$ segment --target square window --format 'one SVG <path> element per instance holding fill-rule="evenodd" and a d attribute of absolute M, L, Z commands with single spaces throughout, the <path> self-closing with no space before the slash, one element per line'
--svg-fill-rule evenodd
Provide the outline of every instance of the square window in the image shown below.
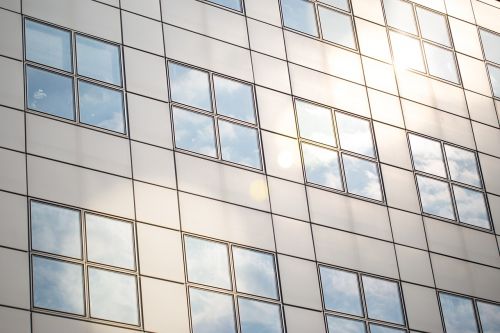
<path fill-rule="evenodd" d="M 332 117 L 332 113 L 330 109 L 314 105 L 314 104 L 304 102 L 296 100 L 297 117 L 298 119 L 300 135 L 303 138 L 332 146 L 336 146 L 336 141 L 335 137 Z"/>
<path fill-rule="evenodd" d="M 417 180 L 423 212 L 434 215 L 450 219 L 455 219 L 455 216 L 451 200 L 450 192 L 448 183 L 430 178 L 417 175 Z"/>
<path fill-rule="evenodd" d="M 499 64 L 500 64 L 500 35 L 496 34 L 480 29 L 480 34 L 486 60 Z"/>
<path fill-rule="evenodd" d="M 365 197 L 381 201 L 382 199 L 382 195 L 378 168 L 376 163 L 344 154 L 342 155 L 348 192 Z"/>
<path fill-rule="evenodd" d="M 257 169 L 261 169 L 260 151 L 258 135 L 256 129 L 221 120 L 218 121 L 220 140 L 222 159 L 228 161 Z"/>
<path fill-rule="evenodd" d="M 398 0 L 383 0 L 383 4 L 385 13 L 386 14 L 387 24 L 392 27 L 412 34 L 417 35 L 417 30 L 415 18 L 412 4 L 404 1 Z"/>
<path fill-rule="evenodd" d="M 172 101 L 180 103 L 200 109 L 208 111 L 212 111 L 212 107 L 209 76 L 208 73 L 185 66 L 173 63 L 169 63 L 169 71 L 171 95 Z"/>
<path fill-rule="evenodd" d="M 310 144 L 302 143 L 302 147 L 306 176 L 308 182 L 332 188 L 339 190 L 343 190 L 342 178 L 340 170 L 339 159 L 338 153 L 335 151 Z"/>
<path fill-rule="evenodd" d="M 232 80 L 223 78 L 218 76 L 214 76 L 214 84 L 216 105 L 217 113 L 225 116 L 255 124 L 255 114 L 254 107 L 253 90 L 251 85 L 245 84 Z"/>
<path fill-rule="evenodd" d="M 451 47 L 451 45 L 445 16 L 441 15 L 429 10 L 424 9 L 420 7 L 416 7 L 417 16 L 419 21 L 420 28 L 421 34 L 423 38 L 446 46 Z"/>
<path fill-rule="evenodd" d="M 191 317 L 193 333 L 236 333 L 236 327 L 234 306 L 232 296 L 219 293 L 192 288 L 189 288 L 189 294 L 191 310 Z"/>
<path fill-rule="evenodd" d="M 359 118 L 350 116 L 337 112 L 336 115 L 336 119 L 338 128 L 340 144 L 341 148 L 360 154 L 371 157 L 375 157 L 375 153 L 370 125 L 369 121 L 364 120 Z"/>
<path fill-rule="evenodd" d="M 281 333 L 282 331 L 280 305 L 269 303 L 238 297 L 238 304 L 241 328 L 241 333 Z"/>
<path fill-rule="evenodd" d="M 484 196 L 482 192 L 476 191 L 459 186 L 453 185 L 453 190 L 457 207 L 459 221 L 465 223 L 483 228 L 490 229 L 490 225 Z"/>
<path fill-rule="evenodd" d="M 453 82 L 458 84 L 459 80 L 455 61 L 454 54 L 452 51 L 424 42 L 424 47 L 429 73 L 430 74 L 445 80 Z"/>
<path fill-rule="evenodd" d="M 327 316 L 328 333 L 366 333 L 366 324 L 362 321 L 355 320 L 337 316 Z"/>
<path fill-rule="evenodd" d="M 242 10 L 242 8 L 240 0 L 209 0 L 209 1 L 223 6 L 228 8 L 236 10 L 241 12 Z"/>
<path fill-rule="evenodd" d="M 370 323 L 370 332 L 373 333 L 396 333 L 407 332 L 404 330 L 391 327 L 384 326 Z"/>
<path fill-rule="evenodd" d="M 500 305 L 478 301 L 477 304 L 481 325 L 483 333 L 491 333 L 500 332 Z"/>
<path fill-rule="evenodd" d="M 444 162 L 441 144 L 437 141 L 425 138 L 417 135 L 409 134 L 409 138 L 412 156 L 415 169 L 416 170 L 446 178 L 447 177 Z"/>
<path fill-rule="evenodd" d="M 500 98 L 500 67 L 495 66 L 488 64 L 487 67 L 493 92 L 493 95 L 498 98 Z"/>
<path fill-rule="evenodd" d="M 314 36 L 318 37 L 318 31 L 316 23 L 316 16 L 315 11 L 314 4 L 308 1 L 300 0 L 282 0 L 281 2 L 284 25 L 289 28 Z"/>
<path fill-rule="evenodd" d="M 369 318 L 404 325 L 404 319 L 402 309 L 400 293 L 398 284 L 395 282 L 385 280 L 366 276 L 362 276 L 363 286 L 368 315 Z"/>
<path fill-rule="evenodd" d="M 458 333 L 469 332 L 467 333 L 479 332 L 476 321 L 472 299 L 443 293 L 439 293 L 439 297 L 443 315 L 446 331 L 448 333 Z"/>
<path fill-rule="evenodd" d="M 363 316 L 363 308 L 361 302 L 361 298 L 357 274 L 345 271 L 324 267 L 320 267 L 320 272 L 321 282 L 325 307 L 328 310 L 336 311 L 358 316 Z M 343 320 L 332 319 L 332 321 L 338 321 L 343 323 Z M 348 325 L 356 326 L 358 324 L 352 323 Z"/>
<path fill-rule="evenodd" d="M 450 174 L 452 180 L 477 187 L 481 187 L 481 182 L 478 169 L 475 153 L 471 151 L 444 144 L 445 149 L 446 157 Z"/>
<path fill-rule="evenodd" d="M 322 6 L 318 6 L 322 35 L 325 40 L 348 47 L 352 49 L 356 49 L 356 44 L 354 34 L 354 30 L 351 18 L 351 16 Z"/>
<path fill-rule="evenodd" d="M 413 69 L 421 72 L 425 72 L 425 68 L 422 56 L 422 52 L 421 45 L 419 40 L 393 31 L 389 32 L 393 54 L 394 60 L 394 64 L 397 68 L 404 69 Z"/>
<path fill-rule="evenodd" d="M 213 157 L 217 157 L 215 140 L 214 121 L 212 117 L 195 112 L 189 111 L 175 107 L 173 107 L 173 112 L 175 136 L 175 146 L 178 148 Z"/>

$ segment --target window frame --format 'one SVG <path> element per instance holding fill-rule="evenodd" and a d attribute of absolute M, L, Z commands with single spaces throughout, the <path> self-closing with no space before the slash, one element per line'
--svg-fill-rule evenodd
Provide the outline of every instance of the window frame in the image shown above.
<path fill-rule="evenodd" d="M 490 66 L 493 67 L 497 68 L 500 74 L 500 64 L 488 59 L 486 55 L 486 50 L 482 37 L 481 31 L 492 34 L 497 36 L 500 41 L 500 34 L 497 32 L 488 29 L 483 27 L 477 26 L 479 39 L 481 45 L 481 49 L 485 64 L 487 74 L 488 78 L 488 82 L 490 86 L 491 92 L 493 99 L 498 100 L 500 100 L 500 94 L 495 96 L 495 92 L 492 80 L 492 76 L 490 72 Z M 499 84 L 499 88 L 498 86 L 499 92 L 500 92 L 500 81 Z"/>

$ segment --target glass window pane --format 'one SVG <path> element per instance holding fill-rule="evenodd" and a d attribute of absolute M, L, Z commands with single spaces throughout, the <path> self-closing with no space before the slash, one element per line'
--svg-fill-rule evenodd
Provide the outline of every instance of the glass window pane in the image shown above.
<path fill-rule="evenodd" d="M 240 0 L 208 0 L 211 2 L 216 3 L 229 8 L 236 10 L 241 12 L 242 10 Z"/>
<path fill-rule="evenodd" d="M 446 173 L 441 146 L 441 144 L 437 141 L 410 134 L 409 137 L 414 166 L 416 170 L 447 178 Z"/>
<path fill-rule="evenodd" d="M 446 158 L 448 163 L 448 167 L 450 172 L 451 179 L 457 181 L 474 186 L 481 187 L 481 181 L 479 175 L 476 158 L 474 152 L 447 145 L 445 145 Z"/>
<path fill-rule="evenodd" d="M 341 13 L 327 8 L 319 5 L 319 13 L 323 39 L 351 48 L 355 49 L 356 45 L 352 23 L 351 16 L 346 14 Z"/>
<path fill-rule="evenodd" d="M 217 113 L 223 115 L 237 119 L 255 124 L 255 120 L 254 103 L 252 86 L 231 80 L 216 76 L 214 76 L 214 84 Z"/>
<path fill-rule="evenodd" d="M 90 313 L 91 317 L 114 321 L 128 324 L 137 325 L 139 324 L 137 291 L 136 280 L 135 276 L 89 267 L 88 271 L 89 281 Z"/>
<path fill-rule="evenodd" d="M 430 178 L 417 175 L 417 180 L 423 212 L 434 215 L 450 219 L 455 219 L 455 216 L 451 200 L 450 192 L 448 183 Z"/>
<path fill-rule="evenodd" d="M 342 180 L 340 170 L 338 153 L 335 151 L 313 145 L 303 143 L 302 146 L 307 182 L 313 183 L 324 186 L 340 190 L 343 190 Z"/>
<path fill-rule="evenodd" d="M 432 75 L 452 82 L 459 83 L 458 73 L 457 72 L 455 60 L 453 52 L 443 48 L 424 42 L 424 46 L 429 72 Z"/>
<path fill-rule="evenodd" d="M 281 317 L 281 313 L 280 306 L 276 304 L 267 303 L 248 299 L 239 297 L 238 300 L 240 321 L 241 325 L 241 333 L 278 333 L 282 332 Z"/>
<path fill-rule="evenodd" d="M 476 191 L 459 186 L 453 185 L 453 189 L 455 197 L 460 222 L 462 222 L 484 228 L 489 229 L 490 227 L 484 196 L 482 192 Z"/>
<path fill-rule="evenodd" d="M 84 315 L 85 311 L 83 291 L 83 272 L 82 265 L 69 263 L 57 260 L 33 256 L 33 301 L 35 307 L 77 314 Z"/>
<path fill-rule="evenodd" d="M 346 179 L 348 192 L 373 199 L 378 200 L 382 200 L 382 196 L 380 184 L 379 173 L 376 163 L 343 154 L 343 160 Z"/>
<path fill-rule="evenodd" d="M 326 309 L 345 313 L 359 316 L 363 316 L 363 309 L 361 303 L 361 299 L 357 274 L 340 270 L 323 267 L 320 267 L 320 272 L 324 301 Z"/>
<path fill-rule="evenodd" d="M 71 33 L 67 31 L 32 21 L 26 19 L 25 23 L 26 55 L 26 59 L 32 61 L 49 66 L 70 72 L 72 71 L 72 56 Z"/>
<path fill-rule="evenodd" d="M 125 127 L 123 101 L 122 92 L 93 84 L 90 84 L 79 80 L 79 96 L 80 122 L 102 128 L 121 133 L 125 133 Z"/>
<path fill-rule="evenodd" d="M 191 316 L 193 333 L 236 333 L 233 300 L 232 296 L 193 288 L 189 289 L 191 312 Z"/>
<path fill-rule="evenodd" d="M 175 134 L 175 147 L 214 157 L 217 157 L 215 142 L 214 121 L 212 117 L 178 108 L 173 107 L 174 124 Z"/>
<path fill-rule="evenodd" d="M 372 319 L 376 319 L 403 325 L 404 320 L 398 283 L 366 276 L 362 276 L 363 286 L 367 308 L 368 317 Z"/>
<path fill-rule="evenodd" d="M 370 324 L 370 332 L 373 333 L 396 333 L 405 332 L 407 331 L 395 328 L 373 324 Z"/>
<path fill-rule="evenodd" d="M 232 247 L 233 253 L 234 266 L 237 290 L 240 292 L 277 299 L 279 298 L 277 288 L 275 265 L 274 255 L 236 247 Z"/>
<path fill-rule="evenodd" d="M 296 100 L 297 117 L 298 117 L 300 136 L 303 138 L 329 145 L 336 146 L 336 140 L 333 128 L 332 114 L 330 109 L 321 107 L 308 103 Z"/>
<path fill-rule="evenodd" d="M 26 67 L 27 83 L 27 98 L 28 108 L 67 119 L 75 120 L 73 85 L 73 78 L 34 68 L 35 67 Z"/>
<path fill-rule="evenodd" d="M 178 102 L 187 105 L 212 112 L 211 94 L 210 89 L 209 76 L 207 72 L 202 71 L 173 63 L 169 63 L 169 71 L 171 95 L 172 101 Z"/>
<path fill-rule="evenodd" d="M 297 30 L 307 34 L 312 35 L 318 37 L 318 32 L 316 22 L 316 17 L 314 5 L 311 2 L 302 0 L 282 0 L 281 2 L 284 25 L 289 28 Z"/>
<path fill-rule="evenodd" d="M 443 293 L 440 293 L 439 296 L 445 324 L 446 330 L 447 333 L 475 333 L 479 332 L 477 327 L 472 300 L 467 298 Z"/>
<path fill-rule="evenodd" d="M 483 47 L 486 59 L 495 63 L 500 64 L 500 35 L 489 32 L 484 30 L 480 30 L 480 34 Z"/>
<path fill-rule="evenodd" d="M 424 62 L 423 62 L 421 46 L 419 40 L 396 32 L 390 31 L 390 38 L 394 59 L 394 64 L 397 68 L 404 69 L 413 69 L 421 72 L 425 72 Z"/>
<path fill-rule="evenodd" d="M 76 37 L 77 67 L 78 69 L 78 74 L 119 86 L 122 86 L 121 70 L 120 49 L 118 46 L 82 36 L 78 35 Z"/>
<path fill-rule="evenodd" d="M 366 333 L 366 327 L 364 322 L 350 319 L 336 316 L 327 316 L 328 329 L 328 333 Z"/>
<path fill-rule="evenodd" d="M 352 117 L 338 112 L 336 114 L 336 119 L 338 128 L 340 144 L 341 148 L 349 150 L 353 152 L 372 157 L 375 157 L 373 142 L 370 125 L 368 121 L 356 117 Z"/>
<path fill-rule="evenodd" d="M 496 97 L 500 98 L 500 68 L 495 66 L 491 65 L 488 64 L 487 66 L 490 79 L 493 91 L 493 95 Z"/>
<path fill-rule="evenodd" d="M 500 305 L 482 302 L 477 301 L 477 305 L 481 324 L 483 333 L 496 333 L 500 332 Z"/>
<path fill-rule="evenodd" d="M 445 15 L 441 15 L 431 11 L 424 9 L 420 7 L 416 7 L 417 15 L 419 21 L 421 34 L 423 38 L 427 39 L 446 46 L 451 46 Z"/>
<path fill-rule="evenodd" d="M 232 289 L 231 284 L 229 265 L 229 261 L 227 245 L 220 243 L 192 237 L 185 237 L 186 255 L 186 262 L 188 278 L 190 282 L 198 283 L 230 290 Z"/>
<path fill-rule="evenodd" d="M 218 121 L 222 158 L 224 160 L 244 165 L 258 169 L 261 169 L 261 164 L 259 142 L 257 131 L 256 129 L 244 126 L 221 120 Z"/>
<path fill-rule="evenodd" d="M 412 4 L 404 1 L 398 0 L 383 0 L 384 10 L 386 15 L 387 23 L 390 26 L 412 34 L 417 35 L 417 31 L 413 8 Z"/>
<path fill-rule="evenodd" d="M 348 0 L 318 0 L 324 3 L 335 7 L 341 9 L 345 11 L 350 11 L 349 4 Z"/>
<path fill-rule="evenodd" d="M 45 252 L 62 255 L 75 258 L 82 258 L 81 239 L 81 223 L 79 211 L 33 201 L 31 201 L 31 225 L 32 249 Z"/>

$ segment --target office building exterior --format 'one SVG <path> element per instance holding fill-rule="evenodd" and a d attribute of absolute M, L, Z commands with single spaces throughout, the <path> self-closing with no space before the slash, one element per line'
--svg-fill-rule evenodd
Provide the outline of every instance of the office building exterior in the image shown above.
<path fill-rule="evenodd" d="M 500 2 L 489 0 L 0 0 L 0 332 L 17 333 L 131 333 L 135 332 L 204 333 L 435 333 L 500 333 Z"/>

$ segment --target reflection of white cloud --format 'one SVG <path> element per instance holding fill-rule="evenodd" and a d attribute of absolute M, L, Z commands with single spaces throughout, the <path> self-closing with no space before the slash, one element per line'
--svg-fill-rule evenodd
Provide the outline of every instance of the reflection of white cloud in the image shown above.
<path fill-rule="evenodd" d="M 279 305 L 252 300 L 244 298 L 238 298 L 239 312 L 242 329 L 242 333 L 264 332 L 269 333 L 282 333 L 280 308 Z"/>
<path fill-rule="evenodd" d="M 215 148 L 213 120 L 211 117 L 177 108 L 173 108 L 174 116 L 175 136 L 176 142 L 176 146 L 180 148 L 211 156 L 216 156 Z"/>
<path fill-rule="evenodd" d="M 258 145 L 257 131 L 254 129 L 249 127 L 238 125 L 225 121 L 218 121 L 221 144 L 222 156 L 224 160 L 226 160 L 237 163 L 257 168 L 260 167 L 260 151 Z"/>
<path fill-rule="evenodd" d="M 379 319 L 395 323 L 403 324 L 404 321 L 401 307 L 401 303 L 398 285 L 397 283 L 381 279 L 364 276 L 362 277 L 368 311 L 368 317 L 375 319 Z"/>
<path fill-rule="evenodd" d="M 33 98 L 39 100 L 39 99 L 43 99 L 47 97 L 47 94 L 42 90 L 44 89 L 39 89 L 33 94 Z"/>
<path fill-rule="evenodd" d="M 192 323 L 194 333 L 235 333 L 235 325 L 233 301 L 232 297 L 230 296 L 208 291 L 203 291 L 198 289 L 190 288 L 189 292 L 190 296 Z"/>
<path fill-rule="evenodd" d="M 476 186 L 480 186 L 480 181 L 475 157 L 474 153 L 466 150 L 451 146 L 445 145 L 446 154 L 451 177 L 452 179 L 468 184 Z"/>
<path fill-rule="evenodd" d="M 300 101 L 296 101 L 297 113 L 299 125 L 300 135 L 302 137 L 333 146 L 335 146 L 336 142 L 333 130 L 333 127 L 331 110 L 308 103 Z"/>
<path fill-rule="evenodd" d="M 410 141 L 411 149 L 415 166 L 415 169 L 432 174 L 439 176 L 446 177 L 446 173 L 444 165 L 442 152 L 440 143 L 436 141 L 414 135 L 409 135 Z"/>
<path fill-rule="evenodd" d="M 302 145 L 303 150 L 305 167 L 306 167 L 306 174 L 308 181 L 333 188 L 338 189 L 343 189 L 340 173 L 338 158 L 338 153 L 327 149 L 307 144 Z"/>
<path fill-rule="evenodd" d="M 238 291 L 276 299 L 278 296 L 276 285 L 276 276 L 274 264 L 274 255 L 236 247 L 233 247 L 233 256 L 236 279 L 236 283 Z"/>
<path fill-rule="evenodd" d="M 169 64 L 170 72 L 172 100 L 185 104 L 206 110 L 211 110 L 211 100 L 208 73 L 183 66 L 175 64 Z"/>
<path fill-rule="evenodd" d="M 480 320 L 482 325 L 483 333 L 496 333 L 500 332 L 500 305 L 482 302 L 477 302 L 478 310 L 479 310 Z"/>
<path fill-rule="evenodd" d="M 335 316 L 327 316 L 328 326 L 328 333 L 366 333 L 366 330 L 364 322 L 356 320 L 353 320 L 341 317 Z"/>
<path fill-rule="evenodd" d="M 420 192 L 420 196 L 424 212 L 435 215 L 451 219 L 455 218 L 451 200 L 448 183 L 421 176 L 417 176 L 418 187 Z"/>
<path fill-rule="evenodd" d="M 463 222 L 485 228 L 490 228 L 484 197 L 481 192 L 471 190 L 457 186 L 453 186 L 453 190 L 454 192 L 457 205 L 458 214 L 461 222 Z"/>
<path fill-rule="evenodd" d="M 345 115 L 341 113 L 336 113 L 336 117 L 340 139 L 340 143 L 342 148 L 361 154 L 374 157 L 374 151 L 373 144 L 369 122 L 358 118 Z"/>
<path fill-rule="evenodd" d="M 375 163 L 362 159 L 346 155 L 343 155 L 344 166 L 347 180 L 347 185 L 349 192 L 381 201 L 382 195 L 379 181 L 379 176 L 377 166 Z"/>
<path fill-rule="evenodd" d="M 440 299 L 447 333 L 478 333 L 473 307 L 472 301 L 467 298 L 441 293 L 440 295 Z"/>
<path fill-rule="evenodd" d="M 320 270 L 322 287 L 323 287 L 325 303 L 326 307 L 332 310 L 357 315 L 362 315 L 361 301 L 358 283 L 357 275 L 353 273 L 343 271 L 329 268 L 321 267 Z"/>

